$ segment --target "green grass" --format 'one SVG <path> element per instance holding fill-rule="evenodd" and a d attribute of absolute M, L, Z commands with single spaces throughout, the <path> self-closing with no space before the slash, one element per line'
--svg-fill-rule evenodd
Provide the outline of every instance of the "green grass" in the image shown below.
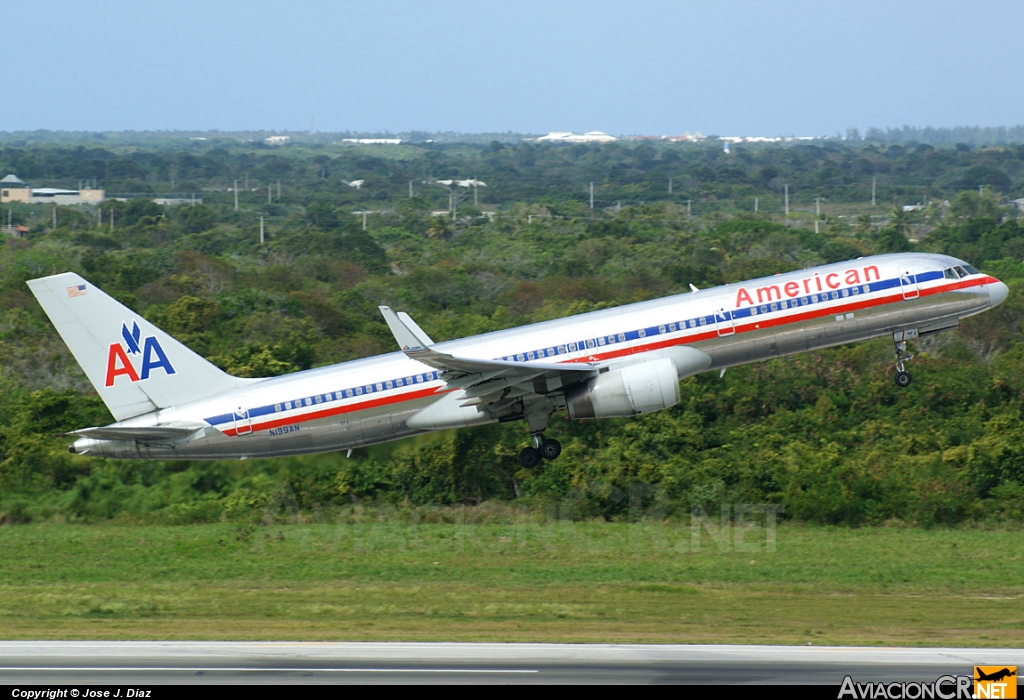
<path fill-rule="evenodd" d="M 1021 646 L 1024 641 L 1024 560 L 1018 532 L 884 528 L 842 529 L 780 525 L 774 553 L 765 549 L 763 529 L 744 533 L 759 551 L 739 552 L 734 541 L 720 549 L 703 533 L 701 550 L 692 552 L 689 526 L 591 523 L 528 524 L 406 524 L 380 521 L 341 525 L 292 525 L 258 528 L 248 536 L 234 524 L 164 527 L 33 525 L 0 528 L 0 638 L 406 640 L 607 641 Z"/>

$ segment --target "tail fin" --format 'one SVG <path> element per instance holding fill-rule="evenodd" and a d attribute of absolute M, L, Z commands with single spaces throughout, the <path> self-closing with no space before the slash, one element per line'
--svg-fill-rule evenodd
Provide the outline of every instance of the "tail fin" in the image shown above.
<path fill-rule="evenodd" d="M 27 281 L 28 285 L 64 341 L 115 418 L 119 421 L 156 410 L 182 404 L 235 388 L 248 381 L 227 374 L 74 273 L 65 273 Z"/>

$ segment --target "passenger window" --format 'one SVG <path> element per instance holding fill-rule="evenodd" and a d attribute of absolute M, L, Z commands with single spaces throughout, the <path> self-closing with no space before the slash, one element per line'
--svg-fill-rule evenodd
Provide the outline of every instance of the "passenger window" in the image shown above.
<path fill-rule="evenodd" d="M 291 401 L 287 401 L 286 403 L 285 401 L 285 410 L 291 410 L 292 408 L 292 403 Z"/>
<path fill-rule="evenodd" d="M 666 327 L 664 325 L 660 325 L 658 328 L 658 332 L 663 335 L 666 331 Z"/>
<path fill-rule="evenodd" d="M 759 307 L 760 314 L 761 313 L 766 313 L 769 311 L 768 310 L 767 306 L 763 305 Z"/>
<path fill-rule="evenodd" d="M 317 395 L 315 398 L 315 402 L 318 404 L 322 403 L 323 402 L 323 398 L 321 395 Z"/>
<path fill-rule="evenodd" d="M 839 298 L 839 292 L 835 291 L 834 290 L 831 294 L 831 298 L 834 300 Z"/>
<path fill-rule="evenodd" d="M 677 330 L 677 328 L 675 323 L 670 323 L 668 327 L 670 332 L 673 332 Z"/>
<path fill-rule="evenodd" d="M 863 285 L 862 289 L 863 293 L 867 294 L 870 293 L 870 286 L 868 285 Z"/>
<path fill-rule="evenodd" d="M 568 344 L 568 350 L 569 352 L 573 352 L 577 351 L 577 344 L 574 342 L 572 342 Z"/>
<path fill-rule="evenodd" d="M 311 398 L 305 398 L 304 401 L 305 406 L 311 406 L 312 404 L 313 403 Z"/>
<path fill-rule="evenodd" d="M 557 353 L 562 354 L 566 353 L 566 346 L 564 345 L 559 345 L 561 346 L 557 346 Z"/>
<path fill-rule="evenodd" d="M 587 341 L 586 339 L 586 346 L 589 350 L 589 348 L 594 348 L 595 346 L 594 342 L 592 339 L 588 339 Z"/>
<path fill-rule="evenodd" d="M 812 295 L 811 298 L 811 302 L 813 303 L 817 303 L 818 301 L 818 296 L 816 295 Z"/>
<path fill-rule="evenodd" d="M 358 395 L 362 395 L 363 393 L 363 388 L 361 387 L 357 387 L 355 390 L 355 394 Z"/>
<path fill-rule="evenodd" d="M 519 362 L 525 361 L 525 356 L 522 354 L 518 354 L 516 357 L 517 361 L 521 361 Z"/>
<path fill-rule="evenodd" d="M 605 338 L 600 336 L 597 340 L 598 345 L 600 346 L 604 346 L 606 342 Z"/>
<path fill-rule="evenodd" d="M 860 291 L 859 287 L 854 287 L 850 290 L 853 295 L 857 295 L 861 292 Z"/>
<path fill-rule="evenodd" d="M 778 304 L 774 303 L 773 302 L 770 306 L 771 311 L 778 311 Z"/>
<path fill-rule="evenodd" d="M 752 316 L 757 315 L 758 312 L 756 307 L 751 307 L 750 309 L 750 313 Z"/>
<path fill-rule="evenodd" d="M 547 351 L 547 356 L 552 357 L 555 355 L 555 349 L 553 348 L 548 348 Z"/>
<path fill-rule="evenodd" d="M 274 408 L 275 412 L 280 412 L 282 408 L 281 404 L 275 404 Z"/>
<path fill-rule="evenodd" d="M 392 389 L 394 385 L 392 381 L 390 380 L 385 383 L 385 388 L 388 389 Z"/>
<path fill-rule="evenodd" d="M 701 317 L 699 320 L 699 324 L 702 326 L 706 325 L 707 322 L 705 317 Z"/>
<path fill-rule="evenodd" d="M 848 297 L 849 295 L 849 290 L 844 288 L 844 289 L 841 290 L 841 295 L 844 297 Z"/>

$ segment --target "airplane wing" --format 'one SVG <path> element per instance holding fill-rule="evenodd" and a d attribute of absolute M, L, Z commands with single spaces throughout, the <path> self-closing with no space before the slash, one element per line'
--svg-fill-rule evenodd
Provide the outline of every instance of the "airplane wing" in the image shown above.
<path fill-rule="evenodd" d="M 197 424 L 185 426 L 165 426 L 143 427 L 122 426 L 92 427 L 73 431 L 65 434 L 97 439 L 110 440 L 136 441 L 145 443 L 150 442 L 182 439 L 198 431 L 203 430 L 205 426 Z"/>
<path fill-rule="evenodd" d="M 528 401 L 537 399 L 549 392 L 596 375 L 598 371 L 595 366 L 585 363 L 516 362 L 458 357 L 436 350 L 429 338 L 406 314 L 396 314 L 389 306 L 379 306 L 380 310 L 403 352 L 409 357 L 441 371 L 440 379 L 446 382 L 446 389 L 464 389 L 462 406 L 503 403 L 519 400 Z"/>

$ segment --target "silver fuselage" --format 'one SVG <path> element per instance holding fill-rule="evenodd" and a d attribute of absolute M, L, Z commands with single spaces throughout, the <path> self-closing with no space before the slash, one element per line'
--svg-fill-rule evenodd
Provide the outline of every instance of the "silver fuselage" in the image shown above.
<path fill-rule="evenodd" d="M 962 318 L 985 311 L 1006 296 L 1006 285 L 983 273 L 953 280 L 943 276 L 943 270 L 965 263 L 947 256 L 928 254 L 898 254 L 863 258 L 437 344 L 437 349 L 464 358 L 557 362 L 586 362 L 599 366 L 643 359 L 671 346 L 692 346 L 712 357 L 709 371 L 882 336 L 901 330 L 951 328 Z M 397 352 L 268 379 L 188 405 L 164 409 L 117 424 L 128 426 L 157 426 L 181 421 L 209 426 L 183 441 L 161 444 L 82 438 L 73 444 L 73 452 L 105 457 L 167 459 L 236 459 L 291 455 L 341 450 L 404 438 L 421 432 L 407 426 L 406 420 L 447 393 L 446 385 L 434 369 Z"/>

